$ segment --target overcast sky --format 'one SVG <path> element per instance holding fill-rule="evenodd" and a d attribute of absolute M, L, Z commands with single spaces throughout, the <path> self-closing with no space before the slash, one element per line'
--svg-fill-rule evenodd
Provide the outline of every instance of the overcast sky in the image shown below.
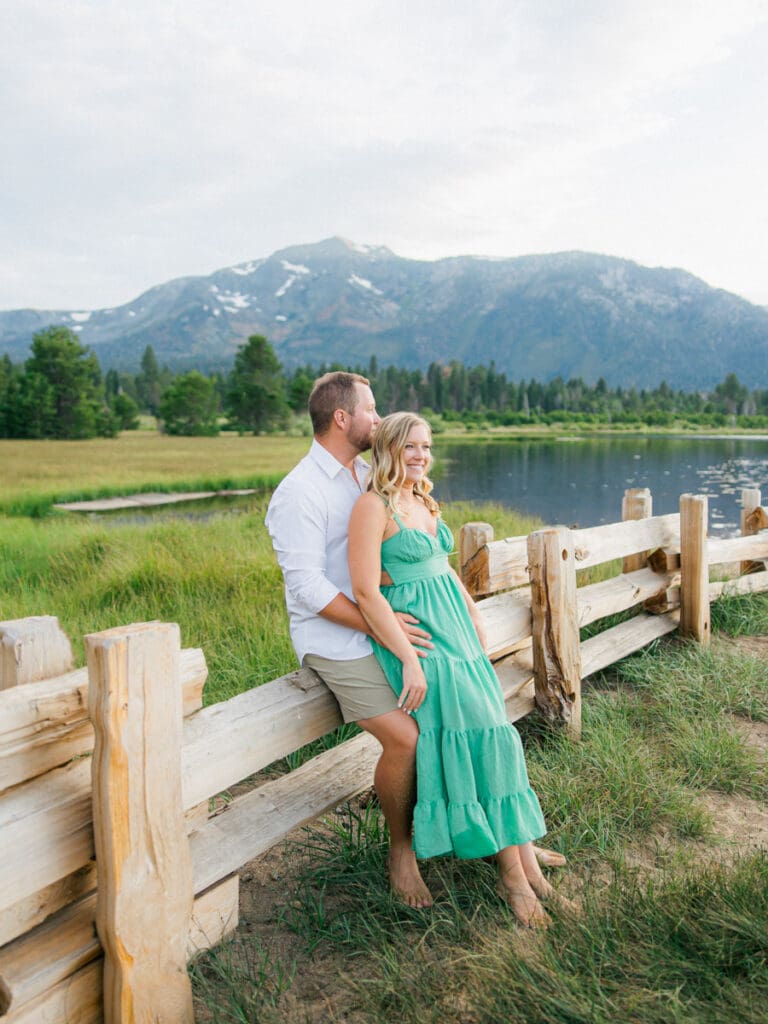
<path fill-rule="evenodd" d="M 650 266 L 683 267 L 711 284 L 768 305 L 768 2 L 764 0 L 252 0 L 5 0 L 0 11 L 0 308 L 90 309 L 123 304 L 155 284 L 268 255 L 279 248 L 339 235 L 360 243 L 386 245 L 402 256 L 430 259 L 467 253 L 506 256 L 579 249 L 626 257 Z"/>

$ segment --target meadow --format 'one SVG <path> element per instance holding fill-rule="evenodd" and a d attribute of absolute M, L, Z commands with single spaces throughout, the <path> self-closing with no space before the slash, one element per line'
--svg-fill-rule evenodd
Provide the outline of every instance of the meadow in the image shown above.
<path fill-rule="evenodd" d="M 765 737 L 768 730 L 768 644 L 742 645 L 732 639 L 742 634 L 768 636 L 768 599 L 764 596 L 713 605 L 714 639 L 708 650 L 673 640 L 656 644 L 589 685 L 584 700 L 584 740 L 577 746 L 532 718 L 520 722 L 531 775 L 548 819 L 548 844 L 568 854 L 569 868 L 553 875 L 554 883 L 583 904 L 581 917 L 556 915 L 547 934 L 523 934 L 494 893 L 492 868 L 479 862 L 432 861 L 425 870 L 438 899 L 430 913 L 408 911 L 392 898 L 384 881 L 385 829 L 375 801 L 351 806 L 297 835 L 277 854 L 280 871 L 263 876 L 276 893 L 270 926 L 256 928 L 246 914 L 235 940 L 200 958 L 191 967 L 199 1020 L 226 1024 L 282 1021 L 429 1024 L 490 1024 L 497 1021 L 558 1022 L 688 1022 L 763 1021 L 768 978 L 768 859 L 763 848 L 722 827 L 725 811 L 759 815 L 768 795 Z M 0 620 L 43 614 L 57 614 L 82 664 L 82 634 L 126 623 L 154 619 L 180 622 L 184 646 L 202 646 L 211 672 L 204 699 L 211 704 L 294 668 L 283 604 L 282 583 L 263 523 L 269 488 L 308 447 L 304 438 L 177 439 L 127 434 L 115 442 L 0 442 Z M 182 511 L 149 517 L 142 525 L 47 512 L 53 500 L 133 490 L 201 488 L 203 482 L 264 488 L 233 515 L 221 510 L 205 520 L 185 519 Z M 527 532 L 537 524 L 498 506 L 456 504 L 444 512 L 452 528 L 477 517 L 491 522 L 498 537 Z M 273 768 L 284 772 L 312 751 Z"/>

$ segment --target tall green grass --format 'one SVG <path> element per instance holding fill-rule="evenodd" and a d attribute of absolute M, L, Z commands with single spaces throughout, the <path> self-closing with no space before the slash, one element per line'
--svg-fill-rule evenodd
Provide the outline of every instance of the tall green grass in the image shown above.
<path fill-rule="evenodd" d="M 243 436 L 227 434 L 211 438 L 170 437 L 153 431 L 125 432 L 116 439 L 96 439 L 88 441 L 0 441 L 0 515 L 48 515 L 54 502 L 79 500 L 145 491 L 214 490 L 242 487 L 271 488 L 307 452 L 307 438 Z"/>
<path fill-rule="evenodd" d="M 412 911 L 395 900 L 386 883 L 387 832 L 376 804 L 344 810 L 289 845 L 289 862 L 295 864 L 293 896 L 282 910 L 282 925 L 295 935 L 297 958 L 336 955 L 346 966 L 336 1004 L 352 1008 L 359 1024 L 396 1020 L 409 1024 L 476 1024 L 523 1020 L 544 1024 L 630 1021 L 634 1024 L 664 1024 L 668 1021 L 714 1024 L 739 1018 L 751 1024 L 764 1020 L 764 996 L 768 982 L 768 857 L 765 852 L 739 857 L 719 852 L 718 827 L 697 795 L 713 788 L 766 800 L 766 764 L 735 728 L 736 718 L 764 721 L 768 707 L 768 675 L 764 660 L 715 638 L 711 650 L 675 640 L 663 641 L 625 661 L 584 694 L 584 737 L 578 745 L 533 719 L 520 721 L 531 779 L 542 801 L 550 830 L 546 843 L 567 853 L 571 865 L 561 883 L 567 891 L 580 893 L 582 917 L 554 915 L 552 928 L 544 935 L 522 934 L 494 892 L 495 873 L 489 864 L 438 859 L 422 865 L 437 902 L 430 912 Z M 656 850 L 647 873 L 638 869 L 632 853 Z M 768 635 L 768 616 L 754 621 Z M 237 990 L 236 976 L 225 983 Z"/>

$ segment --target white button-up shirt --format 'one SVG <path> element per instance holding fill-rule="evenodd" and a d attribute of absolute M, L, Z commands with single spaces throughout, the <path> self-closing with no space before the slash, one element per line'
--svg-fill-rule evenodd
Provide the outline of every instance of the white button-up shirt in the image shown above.
<path fill-rule="evenodd" d="M 348 526 L 352 508 L 365 487 L 369 466 L 360 456 L 354 461 L 357 478 L 314 439 L 309 453 L 284 479 L 273 494 L 265 521 L 284 577 L 291 638 L 300 663 L 307 653 L 342 661 L 363 657 L 373 652 L 368 637 L 363 633 L 321 617 L 318 613 L 341 592 L 354 601 L 348 562 Z"/>

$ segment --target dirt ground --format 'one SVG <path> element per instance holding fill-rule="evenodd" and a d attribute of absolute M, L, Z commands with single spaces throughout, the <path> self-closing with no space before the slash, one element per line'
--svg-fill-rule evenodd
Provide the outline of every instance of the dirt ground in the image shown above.
<path fill-rule="evenodd" d="M 281 999 L 281 1015 L 286 1024 L 354 1024 L 356 1015 L 353 1009 L 341 1005 L 344 994 L 337 977 L 349 967 L 343 953 L 317 951 L 308 956 L 304 940 L 292 933 L 280 919 L 281 910 L 294 898 L 296 865 L 282 844 L 243 867 L 240 877 L 240 922 L 237 935 L 257 939 L 273 961 L 296 965 L 295 978 L 288 994 Z M 697 797 L 711 815 L 720 840 L 718 844 L 688 843 L 685 849 L 704 862 L 724 859 L 768 848 L 768 807 L 741 795 L 706 791 Z M 680 846 L 661 830 L 657 835 L 627 852 L 627 864 L 648 875 L 661 870 Z M 768 757 L 768 724 L 735 718 L 734 723 L 749 744 Z M 768 637 L 748 637 L 730 641 L 744 649 L 764 656 L 768 667 Z M 288 851 L 300 836 L 298 832 L 288 837 Z M 572 879 L 571 892 L 579 888 L 578 879 Z M 329 912 L 334 910 L 329 900 Z"/>

